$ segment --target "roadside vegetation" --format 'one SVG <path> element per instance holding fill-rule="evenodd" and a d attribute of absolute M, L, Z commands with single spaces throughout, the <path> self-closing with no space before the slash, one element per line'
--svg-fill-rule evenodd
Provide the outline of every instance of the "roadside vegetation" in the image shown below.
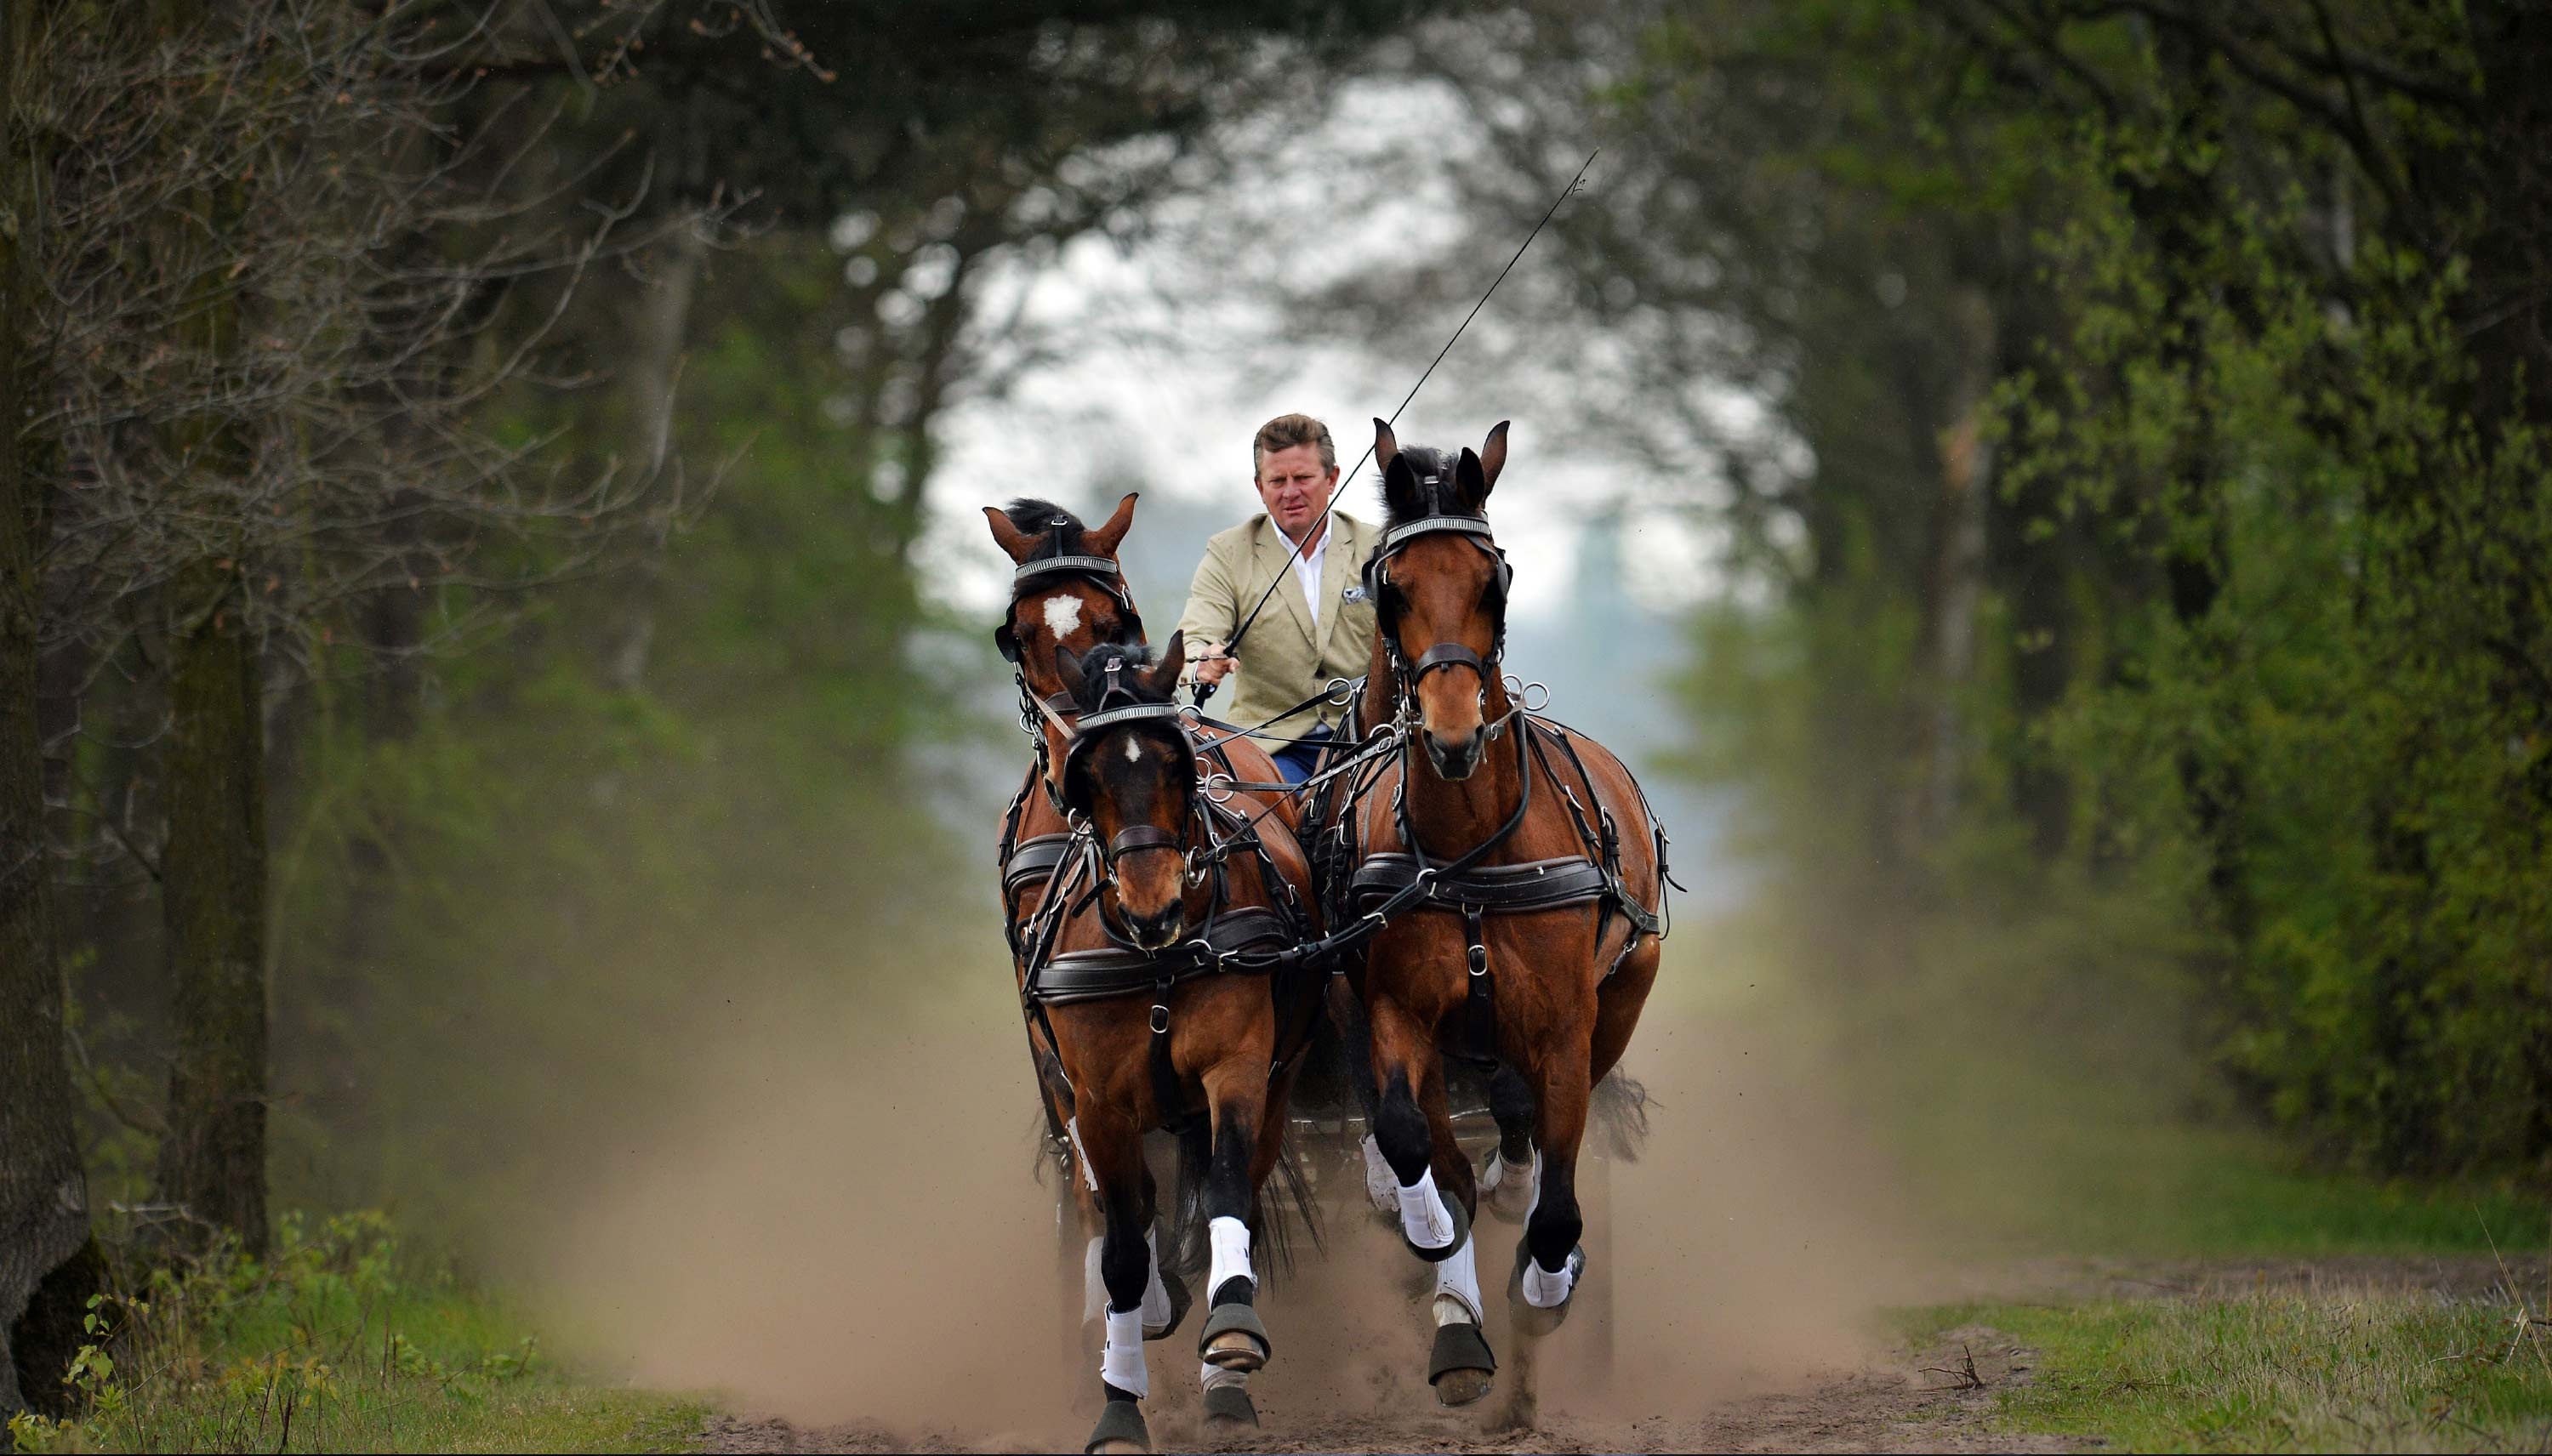
<path fill-rule="evenodd" d="M 683 1396 L 585 1385 L 550 1362 L 539 1342 L 502 1303 L 403 1255 L 385 1218 L 373 1212 L 313 1220 L 293 1212 L 277 1220 L 271 1257 L 260 1261 L 220 1245 L 183 1267 L 155 1269 L 131 1292 L 96 1295 L 83 1321 L 87 1337 L 66 1374 L 78 1413 L 60 1421 L 31 1412 L 12 1417 L 7 1428 L 20 1451 L 642 1451 L 680 1449 L 699 1428 L 704 1405 Z"/>

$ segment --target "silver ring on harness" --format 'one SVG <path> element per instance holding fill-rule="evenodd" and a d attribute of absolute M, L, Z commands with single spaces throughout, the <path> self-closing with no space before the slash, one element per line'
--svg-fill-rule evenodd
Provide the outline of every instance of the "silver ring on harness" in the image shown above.
<path fill-rule="evenodd" d="M 1150 1008 L 1149 1025 L 1151 1031 L 1156 1034 L 1166 1034 L 1168 1029 L 1169 1011 L 1167 1005 L 1157 1002 Z"/>

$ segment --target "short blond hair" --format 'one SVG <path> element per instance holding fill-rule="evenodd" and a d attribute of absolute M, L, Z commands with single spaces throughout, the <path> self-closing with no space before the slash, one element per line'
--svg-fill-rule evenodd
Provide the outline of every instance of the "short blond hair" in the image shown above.
<path fill-rule="evenodd" d="M 1332 470 L 1336 468 L 1335 451 L 1329 430 L 1323 422 L 1306 414 L 1294 413 L 1280 416 L 1261 426 L 1253 440 L 1253 479 L 1260 475 L 1266 454 L 1309 444 L 1317 444 L 1324 468 Z"/>

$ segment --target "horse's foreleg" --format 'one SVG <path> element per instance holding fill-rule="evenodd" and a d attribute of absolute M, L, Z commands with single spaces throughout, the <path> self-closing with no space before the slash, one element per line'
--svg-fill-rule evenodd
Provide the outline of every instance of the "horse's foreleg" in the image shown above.
<path fill-rule="evenodd" d="M 1098 1266 L 1106 1295 L 1105 1335 L 1101 1366 L 1104 1410 L 1085 1450 L 1112 1453 L 1149 1451 L 1148 1435 L 1138 1403 L 1149 1394 L 1144 1351 L 1144 1297 L 1151 1280 L 1153 1263 L 1140 1134 L 1129 1119 L 1087 1105 L 1081 1108 L 1076 1130 L 1105 1218 Z"/>
<path fill-rule="evenodd" d="M 1245 1388 L 1247 1375 L 1265 1366 L 1273 1345 L 1254 1306 L 1256 1286 L 1248 1221 L 1264 1172 L 1260 1162 L 1271 1128 L 1262 1067 L 1243 1064 L 1229 1071 L 1220 1068 L 1206 1079 L 1212 1121 L 1212 1146 L 1204 1195 L 1212 1261 L 1208 1283 L 1210 1309 L 1198 1339 L 1206 1413 L 1214 1421 L 1256 1426 L 1256 1413 Z"/>
<path fill-rule="evenodd" d="M 1429 1378 L 1442 1404 L 1469 1404 L 1489 1393 L 1497 1362 L 1481 1331 L 1482 1306 L 1468 1219 L 1477 1199 L 1470 1170 L 1453 1137 L 1438 1054 L 1427 1031 L 1393 1002 L 1379 1001 L 1372 1014 L 1376 1072 L 1382 1087 L 1375 1137 L 1396 1178 L 1394 1196 L 1405 1240 L 1414 1253 L 1436 1265 L 1437 1283 L 1432 1308 L 1436 1328 Z"/>
<path fill-rule="evenodd" d="M 1556 1326 L 1586 1261 L 1581 1244 L 1583 1220 L 1576 1194 L 1576 1173 L 1591 1095 L 1590 1059 L 1585 1030 L 1561 1037 L 1534 1067 L 1540 1121 L 1542 1173 L 1537 1198 L 1519 1251 L 1515 1290 L 1524 1307 L 1517 1310 L 1519 1328 L 1538 1333 Z"/>

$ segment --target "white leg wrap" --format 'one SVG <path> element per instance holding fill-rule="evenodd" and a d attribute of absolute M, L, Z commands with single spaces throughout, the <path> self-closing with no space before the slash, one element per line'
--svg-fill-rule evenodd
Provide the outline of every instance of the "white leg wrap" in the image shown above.
<path fill-rule="evenodd" d="M 1433 1308 L 1436 1324 L 1483 1323 L 1482 1300 L 1476 1273 L 1476 1250 L 1478 1240 L 1466 1241 L 1463 1248 L 1436 1265 L 1436 1286 Z"/>
<path fill-rule="evenodd" d="M 1157 1251 L 1155 1231 L 1147 1232 L 1146 1243 L 1149 1260 L 1148 1280 L 1140 1309 L 1144 1322 L 1155 1327 L 1167 1323 L 1173 1311 L 1173 1304 L 1161 1273 Z"/>
<path fill-rule="evenodd" d="M 1418 1247 L 1429 1249 L 1442 1248 L 1453 1239 L 1454 1224 L 1437 1192 L 1430 1168 L 1413 1186 L 1395 1187 L 1395 1195 L 1405 1236 Z"/>
<path fill-rule="evenodd" d="M 1087 1323 L 1103 1318 L 1107 1308 L 1107 1294 L 1102 1273 L 1102 1253 L 1105 1237 L 1095 1236 L 1089 1240 L 1085 1261 L 1085 1302 L 1083 1321 Z"/>
<path fill-rule="evenodd" d="M 1254 1290 L 1256 1283 L 1250 1260 L 1250 1237 L 1244 1220 L 1229 1216 L 1218 1216 L 1209 1221 L 1212 1256 L 1209 1281 L 1205 1298 L 1210 1301 L 1223 1288 L 1227 1279 L 1235 1277 L 1247 1279 Z"/>
<path fill-rule="evenodd" d="M 1118 1311 L 1111 1308 L 1106 1317 L 1107 1333 L 1102 1365 L 1103 1379 L 1110 1385 L 1140 1398 L 1149 1396 L 1143 1345 L 1143 1312 L 1140 1308 Z"/>
<path fill-rule="evenodd" d="M 1215 1366 L 1211 1364 L 1201 1364 L 1201 1388 L 1209 1391 L 1223 1386 L 1245 1387 L 1248 1379 L 1248 1372 Z"/>
<path fill-rule="evenodd" d="M 1381 1153 L 1376 1138 L 1370 1133 L 1361 1138 L 1366 1190 L 1370 1200 L 1377 1211 L 1387 1214 L 1398 1212 L 1398 1182 L 1396 1174 Z"/>
<path fill-rule="evenodd" d="M 1573 1286 L 1573 1260 L 1563 1260 L 1562 1268 L 1556 1272 L 1543 1272 L 1536 1259 L 1527 1258 L 1519 1283 L 1527 1303 L 1540 1308 L 1552 1308 L 1566 1301 Z"/>

